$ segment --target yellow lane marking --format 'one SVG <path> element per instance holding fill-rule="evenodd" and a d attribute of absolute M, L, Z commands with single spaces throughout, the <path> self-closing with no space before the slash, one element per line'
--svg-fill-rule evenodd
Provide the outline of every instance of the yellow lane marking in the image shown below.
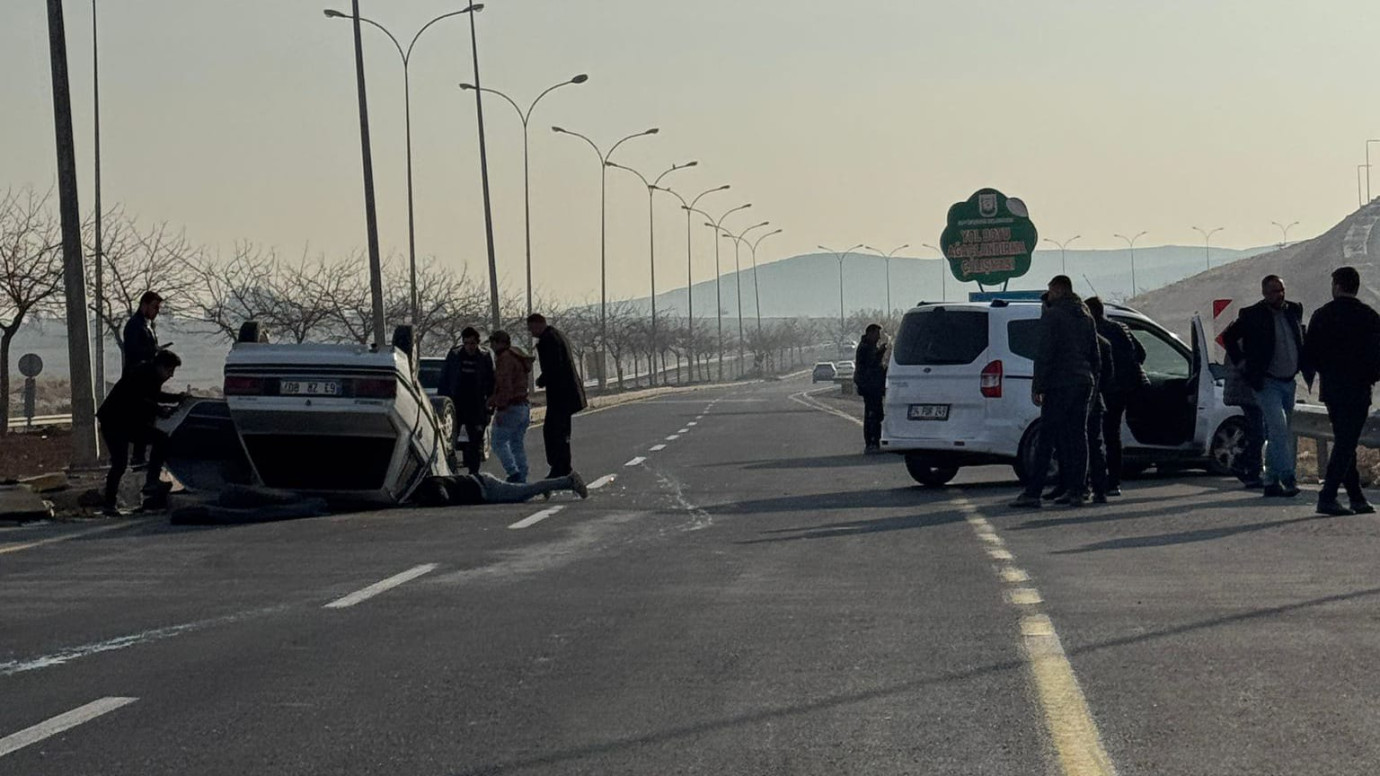
<path fill-rule="evenodd" d="M 1012 604 L 1020 606 L 1032 606 L 1041 603 L 1043 600 L 1038 591 L 1032 588 L 1014 588 L 1008 592 L 1008 597 Z"/>
<path fill-rule="evenodd" d="M 1059 639 L 1047 617 L 1039 615 L 1022 618 L 1022 629 L 1025 652 L 1029 661 L 1048 729 L 1055 746 L 1063 773 L 1067 776 L 1114 776 L 1116 770 L 1102 744 L 1096 724 Z"/>
<path fill-rule="evenodd" d="M 123 522 L 117 524 L 105 525 L 71 533 L 23 543 L 0 545 L 0 555 L 14 553 L 43 546 L 69 541 L 75 539 L 141 525 L 150 522 L 156 518 L 145 518 L 145 519 Z"/>

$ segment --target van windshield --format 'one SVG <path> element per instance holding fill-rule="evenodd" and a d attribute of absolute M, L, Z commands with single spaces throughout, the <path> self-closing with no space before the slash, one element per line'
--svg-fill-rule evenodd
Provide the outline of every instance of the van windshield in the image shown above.
<path fill-rule="evenodd" d="M 897 365 L 961 365 L 973 363 L 988 348 L 988 333 L 987 312 L 979 310 L 951 310 L 940 307 L 908 312 L 902 322 L 895 346 L 895 356 Z"/>

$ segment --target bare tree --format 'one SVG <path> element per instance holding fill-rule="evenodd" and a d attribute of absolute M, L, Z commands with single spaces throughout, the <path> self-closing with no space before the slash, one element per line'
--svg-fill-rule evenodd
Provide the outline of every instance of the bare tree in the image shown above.
<path fill-rule="evenodd" d="M 278 332 L 291 341 L 299 344 L 312 339 L 319 339 L 325 335 L 325 328 L 332 319 L 332 293 L 334 285 L 341 282 L 341 276 L 328 265 L 324 257 L 309 262 L 305 257 L 296 265 L 275 264 L 268 276 L 263 292 L 267 299 L 266 320 L 272 331 Z"/>
<path fill-rule="evenodd" d="M 13 339 L 30 316 L 56 304 L 63 286 L 63 269 L 59 227 L 48 208 L 48 195 L 39 196 L 31 188 L 18 191 L 8 190 L 0 199 L 0 436 L 8 432 L 10 384 L 10 350 Z"/>
<path fill-rule="evenodd" d="M 266 250 L 249 242 L 236 243 L 233 254 L 227 261 L 203 261 L 198 268 L 199 289 L 195 296 L 198 306 L 196 317 L 214 326 L 230 340 L 234 340 L 242 323 L 252 320 L 268 320 L 274 300 L 270 291 L 278 259 L 271 249 Z"/>
<path fill-rule="evenodd" d="M 165 222 L 153 224 L 142 230 L 135 218 L 126 215 L 119 207 L 106 215 L 103 248 L 105 278 L 103 299 L 92 298 L 92 310 L 100 317 L 104 328 L 123 352 L 123 327 L 138 308 L 139 300 L 146 291 L 154 290 L 166 299 L 165 311 L 172 314 L 184 309 L 195 316 L 201 306 L 197 297 L 202 285 L 202 276 L 198 269 L 204 262 L 203 251 L 190 243 L 183 230 L 174 230 Z M 94 288 L 94 281 L 88 280 L 88 287 Z"/>

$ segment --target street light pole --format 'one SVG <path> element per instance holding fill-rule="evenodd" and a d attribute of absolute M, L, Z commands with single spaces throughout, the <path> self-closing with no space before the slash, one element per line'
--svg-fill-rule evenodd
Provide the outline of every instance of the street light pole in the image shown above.
<path fill-rule="evenodd" d="M 721 230 L 723 236 L 734 240 L 735 248 L 735 288 L 737 299 L 739 339 L 739 376 L 743 376 L 745 369 L 745 340 L 741 289 L 742 277 L 740 263 L 740 248 L 747 234 L 752 231 L 769 225 L 770 221 L 764 221 L 745 229 L 736 236 L 726 230 Z"/>
<path fill-rule="evenodd" d="M 649 385 L 656 386 L 656 366 L 655 359 L 659 343 L 658 336 L 656 298 L 655 267 L 654 210 L 654 194 L 661 180 L 672 172 L 690 167 L 697 166 L 698 161 L 692 161 L 682 164 L 674 164 L 651 182 L 637 170 L 609 161 L 606 166 L 624 170 L 633 174 L 642 182 L 647 191 L 649 207 L 649 254 L 651 317 L 651 349 L 652 363 L 649 372 Z"/>
<path fill-rule="evenodd" d="M 923 243 L 922 247 L 930 249 L 940 253 L 939 264 L 941 284 L 941 301 L 947 301 L 947 289 L 946 291 L 947 282 L 948 268 L 945 266 L 946 260 L 941 249 L 931 244 Z"/>
<path fill-rule="evenodd" d="M 96 311 L 92 335 L 94 340 L 95 403 L 98 407 L 104 400 L 106 387 L 103 314 L 105 309 L 104 302 L 103 269 L 103 226 L 101 168 L 99 67 L 98 24 L 96 0 L 92 0 L 93 101 L 94 135 L 94 201 L 95 205 L 94 228 L 94 307 Z"/>
<path fill-rule="evenodd" d="M 1380 139 L 1370 139 L 1366 141 L 1366 202 L 1371 201 L 1370 174 L 1370 170 L 1371 164 L 1369 154 L 1370 145 L 1373 143 L 1380 143 Z"/>
<path fill-rule="evenodd" d="M 730 189 L 729 185 L 724 185 L 709 189 L 701 193 L 688 202 L 680 194 L 669 188 L 663 187 L 657 187 L 662 191 L 670 194 L 680 201 L 686 217 L 687 317 L 688 339 L 687 350 L 691 358 L 691 380 L 694 380 L 695 340 L 693 306 L 692 230 L 692 213 L 698 213 L 708 218 L 710 217 L 701 211 L 696 210 L 695 206 L 701 198 L 712 193 Z"/>
<path fill-rule="evenodd" d="M 524 211 L 525 241 L 526 313 L 529 317 L 533 312 L 532 289 L 532 244 L 530 206 L 529 126 L 531 116 L 537 104 L 549 93 L 563 86 L 582 84 L 589 80 L 587 74 L 579 74 L 568 80 L 551 86 L 537 96 L 525 111 L 513 99 L 503 92 L 486 87 L 480 87 L 467 83 L 462 83 L 458 86 L 463 90 L 477 90 L 495 95 L 505 100 L 516 110 L 521 121 L 523 132 Z"/>
<path fill-rule="evenodd" d="M 1287 225 L 1280 224 L 1279 222 L 1273 221 L 1270 222 L 1282 231 L 1282 241 L 1279 246 L 1280 249 L 1286 247 L 1288 242 L 1288 231 L 1294 226 L 1298 225 L 1299 222 L 1296 220 Z"/>
<path fill-rule="evenodd" d="M 598 383 L 600 390 L 606 389 L 607 333 L 607 283 L 606 242 L 607 164 L 618 147 L 629 140 L 639 137 L 658 134 L 660 128 L 652 128 L 624 137 L 614 144 L 606 154 L 589 138 L 581 134 L 554 125 L 551 130 L 558 134 L 565 134 L 581 139 L 594 150 L 600 161 L 601 189 L 600 208 L 601 221 L 600 240 L 600 356 Z"/>
<path fill-rule="evenodd" d="M 761 330 L 760 289 L 758 277 L 756 254 L 757 247 L 761 242 L 770 237 L 783 232 L 783 230 L 779 228 L 775 230 L 759 236 L 750 246 L 753 267 L 754 283 L 754 294 L 756 315 L 757 331 L 760 338 Z"/>
<path fill-rule="evenodd" d="M 1205 242 L 1205 261 L 1207 269 L 1210 270 L 1210 241 L 1213 234 L 1225 228 L 1223 227 L 1218 227 L 1211 230 L 1205 230 L 1196 226 L 1191 227 L 1204 236 Z"/>
<path fill-rule="evenodd" d="M 1135 254 L 1134 245 L 1137 240 L 1148 233 L 1147 231 L 1141 231 L 1133 237 L 1129 237 L 1119 234 L 1113 235 L 1127 242 L 1130 253 L 1130 262 L 1132 286 L 1131 291 L 1131 297 L 1135 296 L 1137 292 L 1136 276 L 1135 269 Z"/>
<path fill-rule="evenodd" d="M 482 104 L 482 93 L 477 46 L 477 25 L 474 13 L 469 14 L 473 61 L 473 79 L 475 91 L 484 214 L 485 218 L 486 242 L 488 258 L 491 312 L 491 330 L 498 330 L 502 324 L 499 304 L 494 233 L 487 159 L 486 140 Z"/>
<path fill-rule="evenodd" d="M 822 245 L 817 246 L 822 250 L 835 255 L 837 259 L 839 267 L 839 291 L 840 345 L 846 333 L 845 307 L 844 304 L 844 274 L 843 270 L 844 260 L 846 256 L 856 249 L 864 247 L 861 243 L 842 252 L 838 252 Z"/>
<path fill-rule="evenodd" d="M 889 252 L 884 252 L 879 249 L 864 245 L 864 249 L 877 253 L 883 256 L 885 260 L 886 288 L 886 292 L 887 306 L 886 315 L 890 316 L 894 310 L 892 306 L 891 289 L 890 264 L 891 259 L 895 253 L 903 249 L 910 247 L 908 243 L 896 248 Z"/>
<path fill-rule="evenodd" d="M 1061 251 L 1061 274 L 1067 276 L 1066 257 L 1066 246 L 1081 238 L 1081 235 L 1077 235 L 1062 242 L 1054 240 L 1050 238 L 1044 238 L 1044 242 L 1049 242 L 1059 247 Z"/>
<path fill-rule="evenodd" d="M 713 230 L 714 234 L 716 277 L 715 281 L 716 289 L 716 312 L 718 335 L 718 380 L 722 383 L 724 372 L 724 348 L 721 287 L 720 235 L 723 231 L 722 224 L 730 214 L 753 207 L 749 202 L 727 211 L 715 221 L 711 215 L 691 207 L 686 207 L 686 211 L 697 213 L 710 220 L 704 224 Z"/>
<path fill-rule="evenodd" d="M 357 97 L 359 110 L 360 132 L 366 218 L 367 241 L 369 258 L 373 331 L 376 348 L 383 349 L 386 341 L 383 303 L 382 278 L 377 221 L 368 112 L 359 0 L 352 0 L 352 18 L 356 66 Z"/>
<path fill-rule="evenodd" d="M 419 306 L 416 267 L 415 230 L 413 182 L 412 141 L 410 109 L 410 64 L 412 51 L 423 32 L 440 20 L 458 15 L 477 12 L 483 9 L 483 4 L 474 4 L 462 10 L 443 14 L 422 25 L 405 50 L 398 40 L 386 27 L 369 18 L 358 17 L 357 21 L 369 24 L 384 33 L 395 47 L 401 58 L 404 86 L 405 140 L 409 252 L 410 304 L 411 322 L 416 325 L 419 321 Z M 357 18 L 338 11 L 327 9 L 322 13 L 328 18 Z"/>

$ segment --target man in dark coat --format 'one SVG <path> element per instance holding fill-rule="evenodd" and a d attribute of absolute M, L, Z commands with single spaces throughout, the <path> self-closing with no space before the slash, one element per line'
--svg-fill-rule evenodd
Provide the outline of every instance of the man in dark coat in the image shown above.
<path fill-rule="evenodd" d="M 1304 374 L 1311 386 L 1315 374 L 1321 379 L 1320 398 L 1327 407 L 1333 430 L 1334 441 L 1317 507 L 1318 513 L 1336 516 L 1375 512 L 1361 488 L 1356 462 L 1356 447 L 1369 413 L 1373 385 L 1380 379 L 1380 317 L 1374 309 L 1357 299 L 1360 283 L 1358 270 L 1343 266 L 1332 273 L 1332 301 L 1319 308 L 1310 319 L 1304 346 Z M 1346 489 L 1351 509 L 1342 506 L 1336 499 L 1341 486 Z"/>
<path fill-rule="evenodd" d="M 1265 496 L 1293 498 L 1301 492 L 1296 483 L 1295 441 L 1291 427 L 1296 395 L 1296 376 L 1300 373 L 1303 362 L 1304 331 L 1302 323 L 1303 309 L 1301 304 L 1287 301 L 1285 285 L 1279 276 L 1269 275 L 1262 280 L 1262 301 L 1243 309 L 1238 316 L 1238 325 L 1223 332 L 1223 340 L 1228 356 L 1236 363 L 1241 363 L 1243 377 L 1253 390 L 1264 420 L 1266 436 Z"/>
<path fill-rule="evenodd" d="M 1022 495 L 1010 505 L 1016 508 L 1041 508 L 1041 493 L 1054 448 L 1059 448 L 1060 477 L 1069 506 L 1084 507 L 1087 498 L 1088 452 L 1087 424 L 1097 376 L 1101 374 L 1102 368 L 1095 323 L 1085 304 L 1072 290 L 1072 280 L 1060 274 L 1049 282 L 1046 304 L 1041 317 L 1041 336 L 1035 364 L 1032 398 L 1041 407 L 1040 430 L 1032 467 L 1026 472 L 1026 486 Z"/>
<path fill-rule="evenodd" d="M 1111 378 L 1098 386 L 1104 408 L 1101 418 L 1103 439 L 1106 451 L 1107 496 L 1120 496 L 1123 467 L 1123 451 L 1122 428 L 1128 402 L 1149 382 L 1142 365 L 1147 357 L 1144 348 L 1125 325 L 1106 318 L 1104 305 L 1098 296 L 1087 299 L 1087 305 L 1095 320 L 1098 335 L 1107 340 L 1111 350 L 1113 362 Z"/>
<path fill-rule="evenodd" d="M 569 342 L 561 332 L 548 325 L 543 315 L 535 313 L 528 317 L 529 332 L 535 338 L 541 373 L 535 384 L 546 391 L 546 414 L 543 423 L 543 435 L 547 461 L 551 468 L 546 479 L 568 476 L 573 471 L 570 441 L 573 415 L 586 408 L 587 402 L 582 378 L 575 362 Z"/>
<path fill-rule="evenodd" d="M 110 462 L 103 500 L 104 513 L 108 516 L 119 516 L 118 497 L 120 482 L 128 467 L 129 448 L 132 443 L 148 445 L 151 451 L 143 492 L 146 508 L 163 507 L 171 484 L 161 482 L 161 473 L 167 436 L 157 429 L 156 421 L 164 412 L 160 405 L 178 403 L 184 395 L 165 393 L 163 387 L 181 364 L 180 358 L 169 350 L 156 351 L 150 360 L 134 366 L 115 384 L 97 412 L 101 434 L 107 446 Z"/>
<path fill-rule="evenodd" d="M 478 474 L 483 461 L 483 449 L 486 429 L 489 423 L 490 414 L 488 403 L 494 388 L 494 365 L 490 354 L 479 347 L 480 333 L 472 327 L 467 327 L 461 332 L 463 346 L 450 350 L 442 370 L 438 393 L 451 399 L 456 409 L 457 433 L 462 427 L 466 438 L 461 444 L 463 466 L 472 474 Z"/>
<path fill-rule="evenodd" d="M 122 376 L 128 374 L 132 367 L 152 360 L 159 347 L 155 321 L 161 310 L 162 297 L 154 291 L 148 290 L 141 296 L 138 309 L 133 313 L 123 329 L 122 340 Z M 132 463 L 136 469 L 146 465 L 146 446 L 140 442 L 134 444 Z"/>
<path fill-rule="evenodd" d="M 880 325 L 874 323 L 868 326 L 855 352 L 855 367 L 853 380 L 859 394 L 864 400 L 864 430 L 865 454 L 881 453 L 880 443 L 881 428 L 884 417 L 883 402 L 885 392 L 888 352 Z"/>

